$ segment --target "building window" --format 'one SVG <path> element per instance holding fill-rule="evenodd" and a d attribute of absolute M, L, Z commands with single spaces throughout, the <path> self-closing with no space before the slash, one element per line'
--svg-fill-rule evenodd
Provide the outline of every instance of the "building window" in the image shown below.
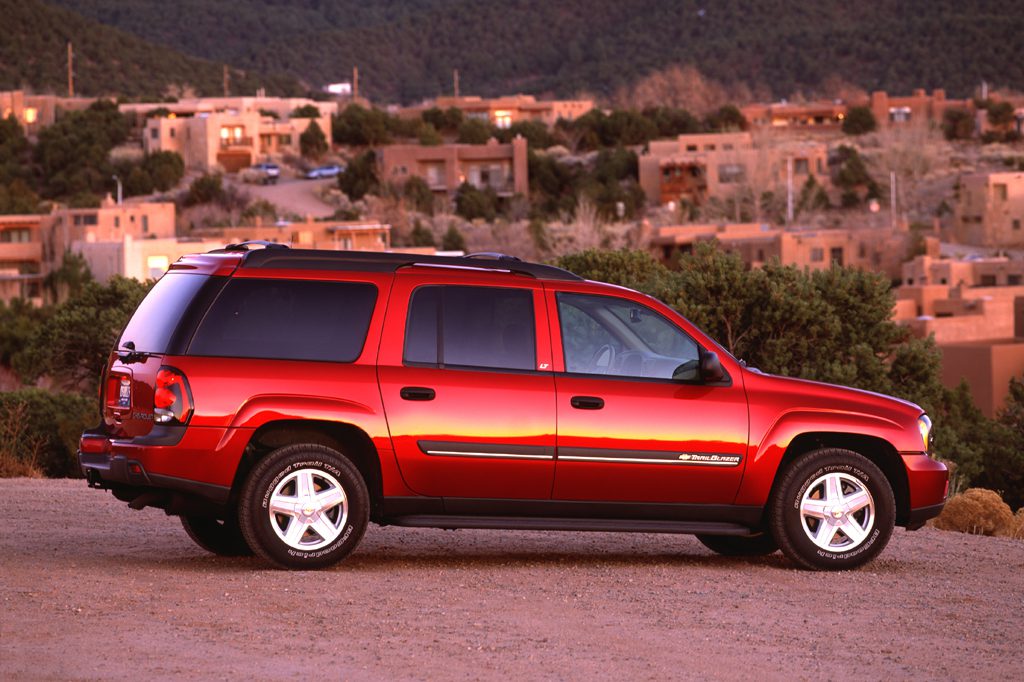
<path fill-rule="evenodd" d="M 168 132 L 169 132 L 169 136 L 172 138 L 175 138 L 175 129 L 171 128 L 170 128 Z"/>
<path fill-rule="evenodd" d="M 159 279 L 166 271 L 170 264 L 168 256 L 156 255 L 147 257 L 147 263 L 148 277 L 152 279 Z"/>
<path fill-rule="evenodd" d="M 1007 189 L 1007 185 L 1002 183 L 992 185 L 993 189 L 995 198 L 1000 201 L 1006 201 L 1008 196 Z"/>
<path fill-rule="evenodd" d="M 911 118 L 911 109 L 908 107 L 890 107 L 889 112 L 889 118 L 891 122 L 898 123 L 902 123 L 909 122 Z"/>
<path fill-rule="evenodd" d="M 24 110 L 24 119 L 26 124 L 32 124 L 36 122 L 38 118 L 38 110 L 33 107 L 26 107 Z"/>
<path fill-rule="evenodd" d="M 512 116 L 510 111 L 504 110 L 496 110 L 494 113 L 494 123 L 497 128 L 502 129 L 507 129 L 511 127 L 512 121 Z"/>
<path fill-rule="evenodd" d="M 744 164 L 722 164 L 718 166 L 719 183 L 739 183 L 745 181 L 745 176 L 746 170 Z"/>
<path fill-rule="evenodd" d="M 283 146 L 290 146 L 292 142 L 291 135 L 286 134 L 278 135 L 278 143 Z"/>
<path fill-rule="evenodd" d="M 152 127 L 150 130 L 150 135 L 152 139 L 157 139 L 159 135 L 159 131 L 157 127 Z"/>
<path fill-rule="evenodd" d="M 811 262 L 816 262 L 816 263 L 824 261 L 824 248 L 815 247 L 810 249 L 810 258 Z"/>
<path fill-rule="evenodd" d="M 31 241 L 31 230 L 28 228 L 20 228 L 16 229 L 11 229 L 0 232 L 0 243 L 26 243 Z"/>
<path fill-rule="evenodd" d="M 97 214 L 86 214 L 82 216 L 82 225 L 88 225 L 93 226 L 98 224 L 98 218 Z"/>
<path fill-rule="evenodd" d="M 705 151 L 715 151 L 716 149 L 716 145 L 712 144 L 706 144 L 704 148 Z"/>
<path fill-rule="evenodd" d="M 989 274 L 984 274 L 980 276 L 980 286 L 989 287 L 996 286 L 996 276 Z"/>
<path fill-rule="evenodd" d="M 1012 222 L 1012 229 L 1015 230 L 1020 230 L 1021 228 L 1021 220 L 1019 219 L 1013 219 Z"/>
<path fill-rule="evenodd" d="M 734 145 L 731 143 L 724 143 L 723 146 L 723 150 L 728 151 L 730 151 L 734 149 Z"/>
<path fill-rule="evenodd" d="M 1011 286 L 1018 286 L 1022 284 L 1022 276 L 1019 274 L 1011 274 L 1007 276 L 1007 284 Z"/>
<path fill-rule="evenodd" d="M 794 173 L 801 175 L 807 175 L 809 172 L 809 164 L 808 159 L 804 158 L 798 158 L 794 160 Z"/>
<path fill-rule="evenodd" d="M 697 145 L 687 145 L 686 147 L 686 151 L 691 152 L 695 152 L 698 150 Z"/>
<path fill-rule="evenodd" d="M 840 267 L 844 266 L 844 251 L 842 247 L 834 247 L 830 249 L 830 261 L 834 264 Z"/>
<path fill-rule="evenodd" d="M 143 233 L 148 233 L 149 229 L 148 219 L 148 215 L 143 215 L 141 218 L 142 225 L 142 229 Z"/>
<path fill-rule="evenodd" d="M 114 220 L 114 227 L 116 228 L 120 228 L 120 217 L 115 215 Z"/>

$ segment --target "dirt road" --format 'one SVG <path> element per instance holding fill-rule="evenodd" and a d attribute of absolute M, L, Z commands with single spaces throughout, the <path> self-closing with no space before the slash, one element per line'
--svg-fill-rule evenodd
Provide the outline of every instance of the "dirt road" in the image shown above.
<path fill-rule="evenodd" d="M 895 679 L 1021 679 L 1024 623 L 1024 542 L 935 531 L 897 532 L 881 558 L 861 571 L 833 574 L 793 571 L 779 555 L 747 562 L 714 556 L 694 539 L 680 536 L 421 530 L 371 527 L 361 547 L 345 564 L 323 572 L 292 573 L 268 569 L 256 559 L 228 560 L 210 556 L 191 544 L 177 521 L 156 510 L 133 512 L 107 494 L 87 489 L 82 481 L 0 480 L 0 676 L 4 679 L 254 679 L 316 677 L 323 679 L 665 679 L 670 678 L 864 680 Z"/>

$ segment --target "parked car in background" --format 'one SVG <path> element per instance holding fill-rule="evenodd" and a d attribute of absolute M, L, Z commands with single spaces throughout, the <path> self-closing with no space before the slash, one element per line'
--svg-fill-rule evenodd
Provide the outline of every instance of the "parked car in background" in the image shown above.
<path fill-rule="evenodd" d="M 280 176 L 280 168 L 276 163 L 265 162 L 252 165 L 243 172 L 242 178 L 244 181 L 265 184 L 275 184 Z"/>
<path fill-rule="evenodd" d="M 327 164 L 329 165 L 320 166 L 312 169 L 307 172 L 305 177 L 308 179 L 320 179 L 337 177 L 343 170 L 341 166 L 337 164 Z"/>

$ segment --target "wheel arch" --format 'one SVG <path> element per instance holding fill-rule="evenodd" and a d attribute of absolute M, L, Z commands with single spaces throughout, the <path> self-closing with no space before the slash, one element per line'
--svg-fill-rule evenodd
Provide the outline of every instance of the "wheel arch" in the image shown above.
<path fill-rule="evenodd" d="M 321 420 L 282 419 L 267 422 L 254 431 L 245 448 L 231 487 L 231 502 L 236 503 L 246 479 L 256 464 L 271 452 L 281 447 L 305 443 L 321 445 L 335 449 L 350 459 L 362 476 L 369 493 L 371 506 L 370 513 L 371 521 L 380 518 L 383 495 L 383 479 L 380 456 L 369 435 L 361 428 L 351 423 Z"/>
<path fill-rule="evenodd" d="M 772 485 L 772 492 L 782 478 L 782 474 L 791 462 L 803 455 L 824 448 L 838 448 L 850 450 L 865 457 L 877 466 L 884 474 L 892 489 L 896 504 L 896 525 L 908 523 L 910 508 L 909 482 L 905 468 L 897 450 L 892 444 L 880 437 L 862 434 L 838 432 L 808 432 L 799 434 L 789 443 L 776 470 Z"/>

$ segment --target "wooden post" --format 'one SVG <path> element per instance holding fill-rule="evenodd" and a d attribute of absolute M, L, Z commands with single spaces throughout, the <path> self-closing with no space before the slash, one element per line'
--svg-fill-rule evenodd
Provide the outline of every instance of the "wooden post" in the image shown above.
<path fill-rule="evenodd" d="M 352 91 L 352 95 L 353 101 L 358 99 L 359 93 L 359 75 L 357 66 L 353 66 Z"/>
<path fill-rule="evenodd" d="M 460 94 L 459 73 L 458 69 L 453 69 L 453 83 L 454 97 L 458 98 Z"/>
<path fill-rule="evenodd" d="M 226 63 L 223 67 L 223 91 L 224 97 L 229 97 L 229 69 Z"/>
<path fill-rule="evenodd" d="M 74 97 L 74 85 L 73 62 L 73 48 L 71 40 L 67 41 L 67 73 L 68 95 L 69 98 Z"/>

